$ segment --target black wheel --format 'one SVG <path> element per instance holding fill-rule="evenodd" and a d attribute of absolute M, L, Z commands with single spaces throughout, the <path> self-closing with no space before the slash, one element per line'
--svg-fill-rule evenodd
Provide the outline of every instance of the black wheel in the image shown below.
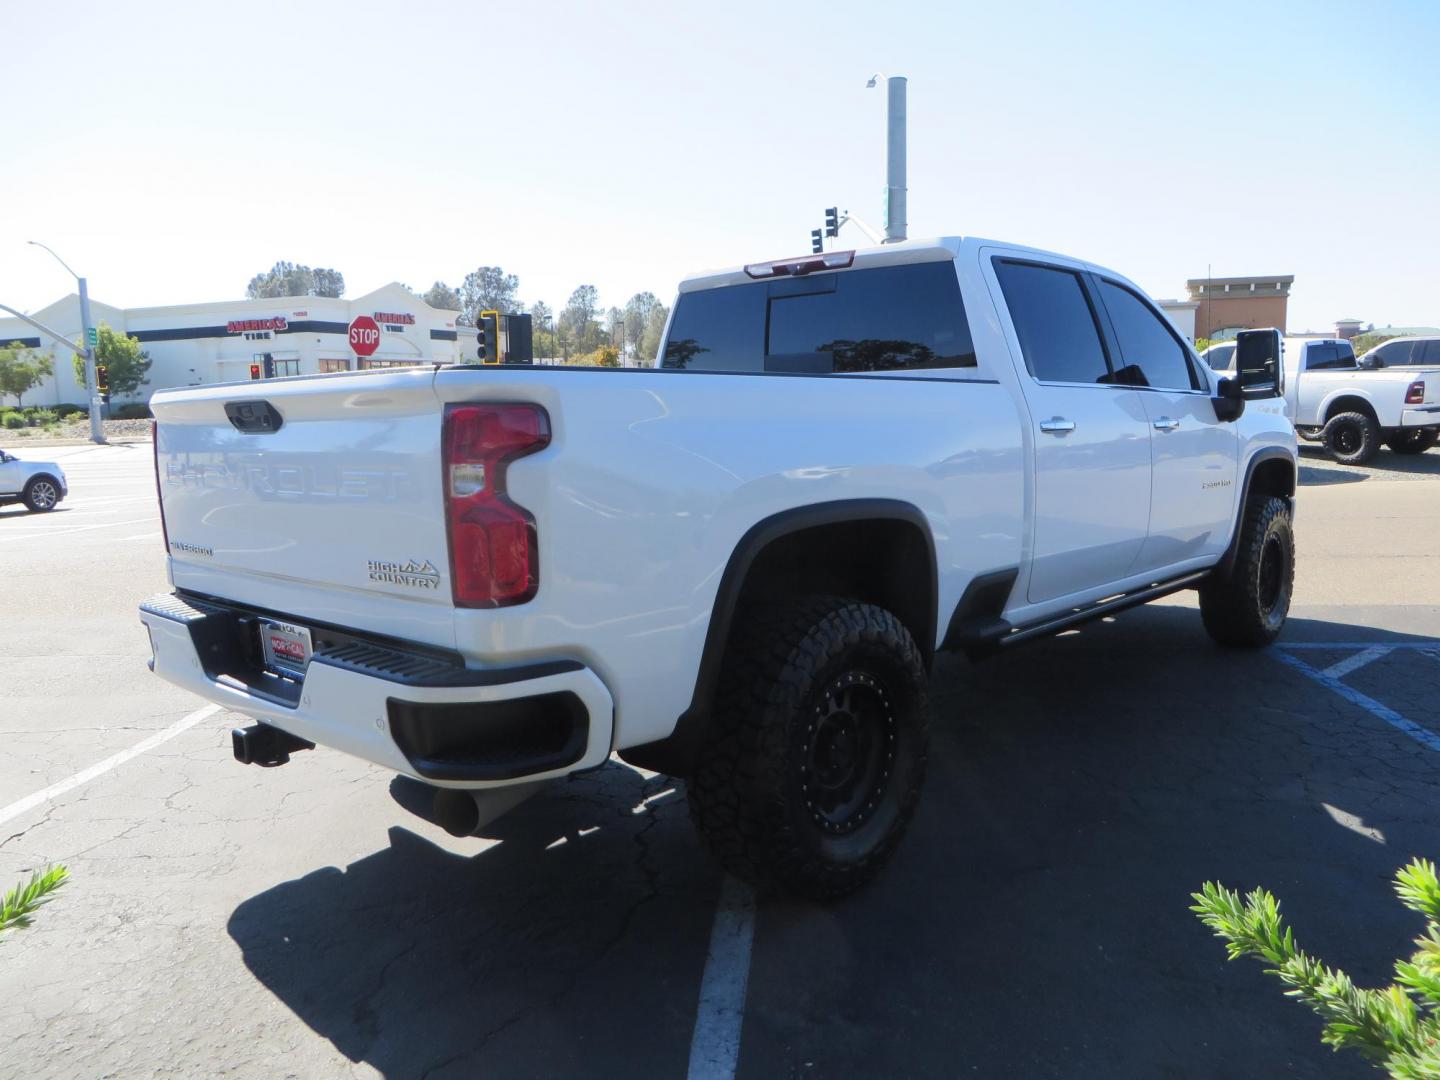
<path fill-rule="evenodd" d="M 1259 647 L 1271 644 L 1284 626 L 1293 593 L 1294 546 L 1289 503 L 1279 497 L 1258 496 L 1249 500 L 1240 527 L 1241 531 L 1235 563 L 1227 576 L 1211 576 L 1200 589 L 1200 607 L 1206 631 L 1220 644 L 1238 647 Z"/>
<path fill-rule="evenodd" d="M 893 613 L 875 606 L 837 597 L 806 597 L 750 616 L 731 644 L 709 731 L 687 790 L 692 819 L 726 869 L 761 887 L 773 887 L 817 899 L 832 899 L 858 888 L 875 875 L 903 836 L 922 787 L 928 747 L 923 659 L 913 639 Z"/>
<path fill-rule="evenodd" d="M 1374 420 L 1364 413 L 1347 412 L 1335 415 L 1325 426 L 1322 437 L 1326 449 L 1330 457 L 1337 462 L 1353 465 L 1363 464 L 1377 453 L 1380 445 L 1379 430 Z"/>
<path fill-rule="evenodd" d="M 1440 429 L 1432 428 L 1412 428 L 1402 430 L 1386 441 L 1386 445 L 1396 454 L 1411 455 L 1420 454 L 1434 447 L 1440 440 Z"/>
<path fill-rule="evenodd" d="M 49 476 L 41 475 L 32 478 L 25 487 L 22 496 L 25 506 L 32 512 L 47 512 L 54 509 L 59 502 L 60 496 L 58 484 Z"/>

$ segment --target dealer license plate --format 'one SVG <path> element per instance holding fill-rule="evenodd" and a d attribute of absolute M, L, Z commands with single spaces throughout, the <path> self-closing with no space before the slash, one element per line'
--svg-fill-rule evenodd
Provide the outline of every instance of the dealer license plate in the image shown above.
<path fill-rule="evenodd" d="M 260 620 L 259 629 L 266 666 L 291 674 L 303 675 L 312 653 L 311 633 L 307 628 L 288 623 L 265 620 Z"/>

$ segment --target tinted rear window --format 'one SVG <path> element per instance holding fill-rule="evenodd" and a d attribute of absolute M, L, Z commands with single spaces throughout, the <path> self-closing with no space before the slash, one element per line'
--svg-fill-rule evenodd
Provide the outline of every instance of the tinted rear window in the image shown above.
<path fill-rule="evenodd" d="M 1071 270 L 996 259 L 995 268 L 1028 370 L 1037 380 L 1076 383 L 1102 383 L 1110 381 L 1110 372 L 1095 316 L 1078 275 Z"/>
<path fill-rule="evenodd" d="M 976 366 L 976 359 L 953 264 L 949 261 L 834 273 L 732 286 L 681 295 L 664 354 L 663 366 L 693 370 L 834 373 Z"/>

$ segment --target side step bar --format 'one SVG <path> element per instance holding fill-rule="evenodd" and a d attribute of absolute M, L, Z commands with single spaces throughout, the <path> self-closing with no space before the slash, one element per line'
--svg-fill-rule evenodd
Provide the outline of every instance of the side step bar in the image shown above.
<path fill-rule="evenodd" d="M 961 647 L 970 659 L 980 659 L 1017 644 L 1042 637 L 1051 636 L 1077 626 L 1197 585 L 1212 573 L 1207 569 L 1103 599 L 1094 603 L 1053 616 L 1037 623 L 1015 626 L 998 617 L 975 620 L 961 639 Z"/>

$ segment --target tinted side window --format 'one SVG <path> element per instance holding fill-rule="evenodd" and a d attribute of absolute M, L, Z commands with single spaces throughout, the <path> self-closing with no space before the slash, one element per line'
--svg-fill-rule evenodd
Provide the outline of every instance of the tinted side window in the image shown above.
<path fill-rule="evenodd" d="M 1036 379 L 1044 381 L 1090 383 L 1110 382 L 1110 374 L 1095 317 L 1078 275 L 1072 271 L 996 259 L 994 265 L 1028 370 Z"/>
<path fill-rule="evenodd" d="M 976 359 L 953 264 L 948 261 L 851 271 L 835 275 L 834 281 L 816 280 L 809 289 L 803 281 L 771 285 L 766 368 L 773 371 L 855 372 L 976 366 Z"/>
<path fill-rule="evenodd" d="M 1392 366 L 1403 362 L 1400 352 L 1403 347 L 1403 343 L 1391 343 L 1387 342 L 1373 349 L 1368 355 L 1375 357 L 1382 361 L 1383 366 Z"/>
<path fill-rule="evenodd" d="M 1316 344 L 1308 346 L 1306 350 L 1306 359 L 1305 366 L 1306 370 L 1332 369 L 1343 366 L 1339 361 L 1337 349 L 1334 345 L 1324 345 Z"/>
<path fill-rule="evenodd" d="M 1117 371 L 1115 382 L 1175 390 L 1188 390 L 1198 388 L 1187 357 L 1187 351 L 1156 313 L 1132 291 L 1111 282 L 1101 280 L 1100 291 L 1119 345 L 1125 370 Z"/>
<path fill-rule="evenodd" d="M 1440 339 L 1433 339 L 1425 343 L 1425 349 L 1423 363 L 1428 366 L 1440 366 Z"/>
<path fill-rule="evenodd" d="M 766 284 L 758 283 L 724 287 L 682 294 L 678 299 L 662 360 L 662 367 L 712 371 L 761 371 L 764 365 L 763 340 L 766 294 Z"/>

